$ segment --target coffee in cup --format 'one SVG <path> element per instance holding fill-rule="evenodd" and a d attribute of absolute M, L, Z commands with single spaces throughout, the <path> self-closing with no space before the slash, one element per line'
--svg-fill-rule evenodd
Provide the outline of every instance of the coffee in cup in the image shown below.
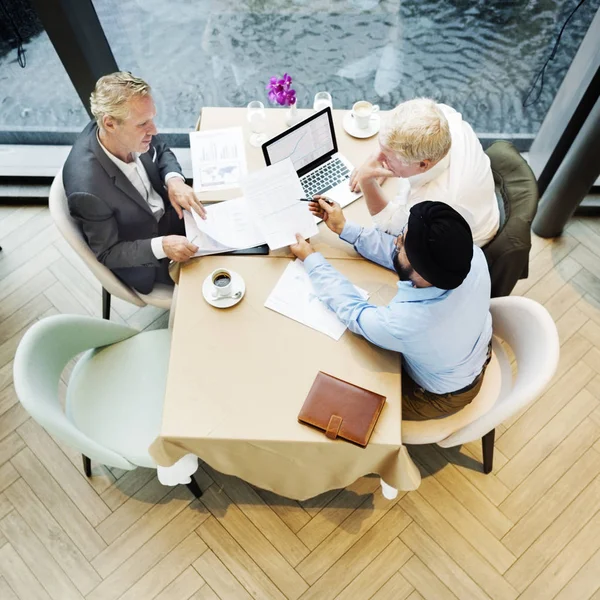
<path fill-rule="evenodd" d="M 231 295 L 232 287 L 232 277 L 231 272 L 223 268 L 214 270 L 211 276 L 212 286 L 212 295 L 216 298 L 223 298 Z"/>
<path fill-rule="evenodd" d="M 351 114 L 359 129 L 364 129 L 368 128 L 372 117 L 379 111 L 379 106 L 366 101 L 358 101 L 353 105 Z"/>

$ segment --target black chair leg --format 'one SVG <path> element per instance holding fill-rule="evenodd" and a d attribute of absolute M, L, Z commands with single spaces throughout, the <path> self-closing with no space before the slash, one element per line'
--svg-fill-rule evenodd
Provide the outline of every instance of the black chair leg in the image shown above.
<path fill-rule="evenodd" d="M 201 497 L 203 492 L 202 491 L 200 487 L 192 475 L 191 478 L 191 482 L 187 484 L 186 484 L 188 488 L 193 494 L 196 498 L 200 498 Z"/>
<path fill-rule="evenodd" d="M 110 294 L 107 290 L 103 288 L 102 291 L 102 313 L 103 319 L 110 320 L 111 298 Z"/>
<path fill-rule="evenodd" d="M 495 432 L 495 428 L 490 431 L 482 437 L 483 468 L 484 473 L 488 474 L 492 471 L 493 467 L 493 456 L 494 450 Z"/>
<path fill-rule="evenodd" d="M 91 461 L 87 456 L 83 455 L 82 454 L 84 472 L 87 477 L 91 477 L 92 473 L 91 468 Z"/>

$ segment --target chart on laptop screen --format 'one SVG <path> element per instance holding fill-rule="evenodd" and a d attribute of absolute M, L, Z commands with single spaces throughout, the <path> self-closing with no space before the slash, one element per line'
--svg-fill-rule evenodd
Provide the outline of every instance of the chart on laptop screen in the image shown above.
<path fill-rule="evenodd" d="M 274 143 L 270 144 L 268 150 L 271 163 L 276 163 L 290 157 L 296 172 L 333 149 L 334 147 L 327 113 L 298 128 Z"/>

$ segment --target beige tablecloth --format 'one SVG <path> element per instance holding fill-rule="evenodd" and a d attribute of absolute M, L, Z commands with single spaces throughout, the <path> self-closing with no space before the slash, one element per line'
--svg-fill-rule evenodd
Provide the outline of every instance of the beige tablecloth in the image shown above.
<path fill-rule="evenodd" d="M 202 258 L 185 266 L 181 274 L 161 432 L 149 451 L 160 466 L 170 466 L 186 454 L 195 454 L 218 471 L 237 476 L 257 486 L 294 499 L 307 499 L 330 489 L 345 487 L 363 475 L 376 472 L 391 486 L 404 490 L 413 490 L 420 484 L 420 475 L 401 441 L 400 361 L 398 354 L 375 347 L 363 338 L 346 331 L 339 342 L 264 307 L 264 302 L 289 262 L 287 258 L 218 256 Z M 330 441 L 320 432 L 297 422 L 297 415 L 319 369 L 385 396 L 387 400 L 369 445 L 364 449 L 340 440 Z M 375 303 L 386 303 L 396 291 L 396 274 L 363 260 L 332 259 L 332 264 L 359 286 L 369 291 Z M 203 281 L 216 267 L 226 267 L 239 273 L 246 282 L 246 295 L 238 305 L 228 309 L 216 309 L 204 301 L 201 290 Z"/>

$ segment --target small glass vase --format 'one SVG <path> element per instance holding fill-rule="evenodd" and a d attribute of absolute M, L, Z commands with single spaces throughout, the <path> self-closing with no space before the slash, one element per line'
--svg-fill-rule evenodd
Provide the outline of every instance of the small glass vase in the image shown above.
<path fill-rule="evenodd" d="M 286 113 L 285 121 L 287 126 L 291 127 L 300 122 L 301 118 L 298 112 L 297 103 L 293 103 L 288 109 Z"/>

